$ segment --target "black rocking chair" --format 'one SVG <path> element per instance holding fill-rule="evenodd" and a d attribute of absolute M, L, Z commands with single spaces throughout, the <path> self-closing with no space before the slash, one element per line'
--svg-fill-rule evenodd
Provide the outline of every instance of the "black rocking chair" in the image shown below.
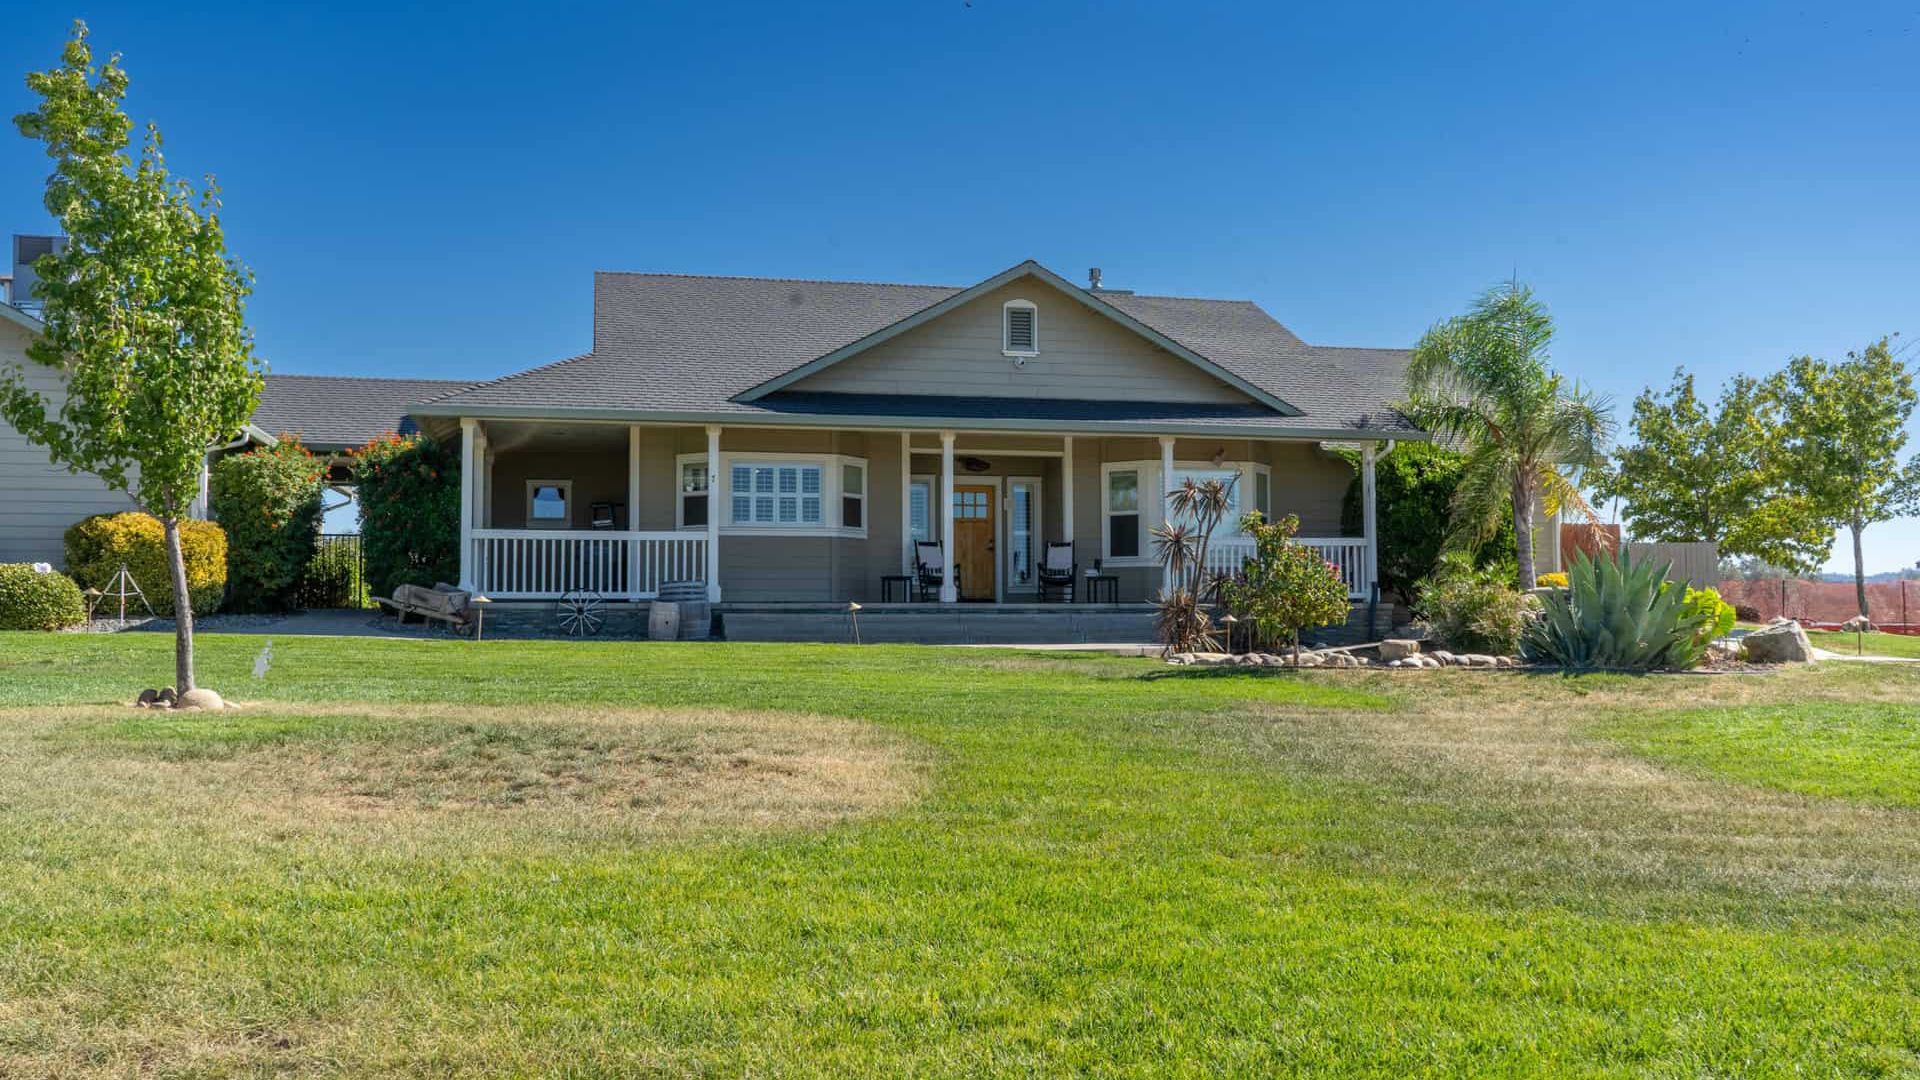
<path fill-rule="evenodd" d="M 1075 602 L 1076 584 L 1078 568 L 1074 558 L 1074 544 L 1069 541 L 1047 543 L 1038 571 L 1038 589 L 1040 602 L 1044 603 L 1055 597 L 1070 603 Z"/>

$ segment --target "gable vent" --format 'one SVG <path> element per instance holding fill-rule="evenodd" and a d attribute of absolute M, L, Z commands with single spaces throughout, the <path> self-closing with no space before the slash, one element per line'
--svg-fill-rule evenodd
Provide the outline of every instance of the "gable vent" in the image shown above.
<path fill-rule="evenodd" d="M 1012 301 L 1004 307 L 1004 352 L 1016 354 L 1031 354 L 1037 351 L 1036 308 L 1030 303 Z"/>

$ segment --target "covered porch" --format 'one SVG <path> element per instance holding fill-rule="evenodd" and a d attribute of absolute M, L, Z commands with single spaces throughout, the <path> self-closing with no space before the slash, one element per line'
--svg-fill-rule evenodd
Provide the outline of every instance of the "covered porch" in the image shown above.
<path fill-rule="evenodd" d="M 758 426 L 648 424 L 512 418 L 461 419 L 461 584 L 499 601 L 540 601 L 583 589 L 613 600 L 650 601 L 666 586 L 697 583 L 709 602 L 759 611 L 845 602 L 1032 605 L 1041 601 L 1040 570 L 1049 543 L 1071 544 L 1072 603 L 1147 604 L 1165 583 L 1165 572 L 1152 560 L 1151 529 L 1165 517 L 1164 493 L 1187 477 L 1232 479 L 1236 507 L 1301 517 L 1301 538 L 1337 568 L 1354 601 L 1369 599 L 1376 579 L 1372 469 L 1379 443 L 1353 443 L 1360 483 L 1359 535 L 1342 535 L 1342 505 L 1356 471 L 1345 456 L 1318 440 L 1064 432 L 834 429 Z M 1229 573 L 1252 551 L 1252 542 L 1224 525 L 1215 537 L 1208 568 Z M 923 593 L 915 552 L 937 549 L 941 565 L 958 569 Z"/>

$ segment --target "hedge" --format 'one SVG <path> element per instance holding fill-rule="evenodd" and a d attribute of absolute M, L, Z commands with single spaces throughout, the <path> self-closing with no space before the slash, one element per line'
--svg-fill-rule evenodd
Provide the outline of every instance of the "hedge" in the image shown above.
<path fill-rule="evenodd" d="M 453 451 L 424 436 L 405 437 L 389 436 L 371 442 L 354 453 L 354 465 L 367 587 L 376 595 L 391 596 L 399 584 L 431 585 L 437 581 L 456 581 L 459 573 L 459 533 L 460 483 L 459 462 Z"/>
<path fill-rule="evenodd" d="M 1376 463 L 1376 518 L 1379 578 L 1383 592 L 1412 600 L 1417 583 L 1431 575 L 1438 564 L 1451 516 L 1452 499 L 1459 483 L 1465 456 L 1427 443 L 1405 442 Z M 1496 535 L 1478 548 L 1476 563 L 1482 567 L 1512 561 L 1515 548 L 1511 514 L 1505 515 Z M 1361 481 L 1357 471 L 1343 502 L 1342 524 L 1345 535 L 1360 536 L 1363 524 Z"/>
<path fill-rule="evenodd" d="M 0 564 L 0 630 L 59 630 L 84 622 L 87 615 L 85 599 L 79 587 L 67 576 L 51 569 L 37 569 L 33 564 Z"/>
<path fill-rule="evenodd" d="M 227 608 L 242 611 L 281 611 L 295 606 L 297 592 L 316 551 L 323 512 L 324 463 L 289 436 L 276 445 L 222 458 L 212 470 L 212 515 L 227 532 Z"/>
<path fill-rule="evenodd" d="M 65 535 L 66 570 L 80 586 L 107 590 L 123 562 L 157 615 L 172 616 L 174 608 L 170 574 L 167 563 L 163 527 L 158 519 L 142 512 L 91 516 L 69 528 Z M 199 615 L 218 610 L 225 592 L 227 543 L 224 531 L 215 523 L 190 519 L 181 521 L 179 527 L 192 610 Z M 135 599 L 129 610 L 141 609 Z M 113 605 L 117 614 L 117 601 L 107 600 Z"/>

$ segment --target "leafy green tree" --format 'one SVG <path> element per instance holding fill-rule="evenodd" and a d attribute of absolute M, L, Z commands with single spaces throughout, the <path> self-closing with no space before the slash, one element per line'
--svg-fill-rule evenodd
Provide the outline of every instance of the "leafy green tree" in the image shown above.
<path fill-rule="evenodd" d="M 1407 413 L 1426 430 L 1457 445 L 1466 457 L 1449 518 L 1448 541 L 1454 547 L 1468 548 L 1492 536 L 1503 513 L 1511 512 L 1519 587 L 1529 589 L 1535 582 L 1532 523 L 1537 509 L 1572 511 L 1592 518 L 1592 510 L 1563 469 L 1591 467 L 1601 462 L 1612 422 L 1607 401 L 1565 381 L 1547 367 L 1554 324 L 1545 307 L 1527 287 L 1514 283 L 1482 293 L 1468 312 L 1431 328 L 1416 345 L 1408 371 Z"/>
<path fill-rule="evenodd" d="M 438 581 L 456 581 L 459 573 L 460 460 L 456 452 L 425 436 L 402 437 L 390 435 L 376 439 L 354 452 L 353 469 L 368 587 L 377 595 L 391 596 L 399 584 L 431 585 Z"/>
<path fill-rule="evenodd" d="M 1776 448 L 1780 433 L 1779 406 L 1762 381 L 1739 375 L 1725 386 L 1715 407 L 1697 398 L 1693 376 L 1678 369 L 1664 395 L 1649 388 L 1635 400 L 1631 424 L 1635 441 L 1615 449 L 1609 464 L 1593 473 L 1590 483 L 1597 497 L 1625 499 L 1625 514 L 1637 539 L 1715 542 L 1728 557 L 1752 556 L 1766 563 L 1810 574 L 1826 561 L 1834 531 L 1795 488 Z"/>
<path fill-rule="evenodd" d="M 1768 379 L 1768 392 L 1782 409 L 1782 461 L 1796 493 L 1827 528 L 1846 527 L 1852 539 L 1857 603 L 1862 616 L 1868 613 L 1861 536 L 1867 526 L 1920 511 L 1920 456 L 1901 466 L 1898 458 L 1907 441 L 1906 427 L 1917 401 L 1913 375 L 1893 354 L 1885 337 L 1861 352 L 1850 352 L 1844 362 L 1833 364 L 1807 356 L 1792 359 L 1785 371 Z"/>
<path fill-rule="evenodd" d="M 1350 603 L 1347 589 L 1337 569 L 1314 550 L 1294 541 L 1300 519 L 1291 514 L 1269 523 L 1259 511 L 1250 511 L 1241 518 L 1241 530 L 1255 541 L 1255 553 L 1245 561 L 1239 574 L 1220 580 L 1218 590 L 1222 603 L 1240 619 L 1252 623 L 1260 640 L 1290 642 L 1296 664 L 1300 654 L 1301 630 L 1341 622 L 1349 615 Z"/>
<path fill-rule="evenodd" d="M 1416 584 L 1434 572 L 1442 550 L 1466 458 L 1460 453 L 1427 442 L 1400 442 L 1393 451 L 1376 461 L 1376 527 L 1381 588 L 1412 601 Z M 1501 507 L 1495 533 L 1477 547 L 1476 562 L 1483 567 L 1512 557 L 1515 543 L 1510 507 Z M 1358 473 L 1358 454 L 1351 455 L 1357 470 L 1342 506 L 1342 530 L 1347 535 L 1360 535 L 1363 527 L 1362 485 Z"/>
<path fill-rule="evenodd" d="M 323 510 L 324 464 L 289 435 L 275 446 L 223 457 L 213 468 L 211 502 L 213 516 L 227 532 L 228 602 L 231 609 L 243 611 L 280 611 L 292 607 L 304 575 L 317 550 Z"/>
<path fill-rule="evenodd" d="M 263 382 L 242 313 L 251 275 L 227 255 L 213 182 L 200 191 L 168 176 L 157 128 L 149 124 L 137 160 L 130 148 L 131 123 L 121 107 L 128 82 L 117 55 L 96 68 L 84 23 L 76 22 L 58 67 L 27 75 L 27 84 L 41 99 L 37 109 L 14 118 L 22 135 L 41 141 L 54 164 L 43 201 L 68 238 L 66 251 L 43 256 L 34 265 L 45 328 L 27 349 L 32 361 L 62 371 L 67 397 L 56 409 L 29 386 L 18 369 L 0 372 L 0 415 L 66 468 L 96 474 L 112 488 L 128 492 L 162 524 L 176 603 L 176 683 L 181 692 L 194 688 L 192 611 L 178 528 L 198 494 L 208 446 L 232 439 L 253 413 Z"/>

